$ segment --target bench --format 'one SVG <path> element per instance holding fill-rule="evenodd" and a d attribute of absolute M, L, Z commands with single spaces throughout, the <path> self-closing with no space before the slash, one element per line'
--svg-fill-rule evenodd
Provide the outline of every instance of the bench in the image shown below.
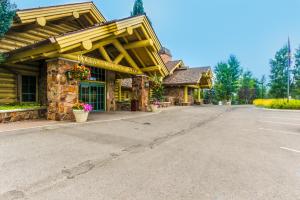
<path fill-rule="evenodd" d="M 161 107 L 165 108 L 170 106 L 171 104 L 171 102 L 161 102 Z"/>

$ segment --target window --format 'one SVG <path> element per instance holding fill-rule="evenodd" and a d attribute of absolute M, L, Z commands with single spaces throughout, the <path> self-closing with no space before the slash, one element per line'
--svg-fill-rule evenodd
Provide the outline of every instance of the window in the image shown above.
<path fill-rule="evenodd" d="M 34 76 L 22 76 L 22 102 L 36 102 L 36 77 Z"/>
<path fill-rule="evenodd" d="M 192 88 L 188 88 L 188 95 L 192 96 L 194 91 L 194 89 Z"/>
<path fill-rule="evenodd" d="M 91 72 L 91 76 L 90 80 L 97 81 L 101 81 L 105 82 L 105 70 L 100 68 L 90 67 Z"/>

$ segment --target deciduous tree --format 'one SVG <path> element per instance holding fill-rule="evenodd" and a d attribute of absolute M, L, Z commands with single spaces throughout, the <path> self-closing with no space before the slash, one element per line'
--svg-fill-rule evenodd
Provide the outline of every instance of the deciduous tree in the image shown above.
<path fill-rule="evenodd" d="M 8 0 L 0 0 L 0 38 L 2 38 L 9 29 L 11 25 L 15 14 L 15 10 L 16 8 L 15 4 L 10 3 L 10 1 Z M 0 52 L 0 62 L 2 62 L 4 61 L 4 57 Z"/>
<path fill-rule="evenodd" d="M 239 103 L 244 104 L 248 104 L 252 103 L 255 98 L 257 98 L 258 90 L 258 85 L 257 80 L 253 77 L 252 72 L 248 71 L 247 71 L 243 73 L 243 74 L 240 81 L 240 87 L 238 91 Z"/>
<path fill-rule="evenodd" d="M 271 71 L 270 80 L 270 89 L 269 93 L 272 97 L 277 98 L 286 98 L 287 94 L 287 79 L 288 59 L 288 46 L 285 46 L 279 50 L 276 54 L 274 58 L 270 60 Z"/>

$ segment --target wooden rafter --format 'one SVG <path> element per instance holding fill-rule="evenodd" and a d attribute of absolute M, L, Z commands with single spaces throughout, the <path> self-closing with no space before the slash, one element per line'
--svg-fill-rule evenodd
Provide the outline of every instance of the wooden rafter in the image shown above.
<path fill-rule="evenodd" d="M 75 18 L 79 18 L 79 15 L 82 14 L 89 13 L 93 19 L 94 20 L 98 23 L 104 22 L 106 21 L 102 14 L 100 13 L 92 2 L 87 2 L 85 3 L 68 4 L 64 5 L 56 6 L 39 8 L 35 9 L 30 9 L 17 11 L 16 16 L 17 14 L 17 19 L 13 25 L 14 26 L 19 26 L 24 24 L 33 23 L 35 22 L 42 26 L 45 26 L 45 24 L 52 20 L 59 19 L 65 17 L 71 16 Z"/>
<path fill-rule="evenodd" d="M 124 49 L 128 50 L 129 49 L 133 49 L 145 47 L 149 47 L 149 46 L 153 47 L 154 44 L 152 39 L 146 39 L 148 40 L 143 40 L 134 42 L 127 44 L 124 45 Z"/>
<path fill-rule="evenodd" d="M 154 66 L 143 68 L 142 69 L 143 72 L 148 72 L 159 71 L 161 67 L 158 65 L 156 66 Z"/>
<path fill-rule="evenodd" d="M 139 72 L 141 72 L 140 68 L 138 66 L 128 53 L 124 48 L 121 43 L 117 40 L 114 40 L 113 43 L 113 45 L 117 48 L 119 52 L 123 54 L 125 58 L 133 68 Z"/>
<path fill-rule="evenodd" d="M 106 50 L 104 46 L 100 46 L 99 49 L 100 52 L 104 59 L 109 62 L 113 62 L 112 61 Z"/>
<path fill-rule="evenodd" d="M 113 63 L 118 64 L 123 60 L 124 56 L 124 55 L 120 53 L 115 59 L 113 62 Z"/>
<path fill-rule="evenodd" d="M 144 69 L 146 67 L 145 63 L 143 61 L 138 55 L 135 49 L 130 50 L 132 51 L 135 56 L 139 61 L 143 67 Z M 123 38 L 127 45 L 129 43 L 127 39 L 124 37 Z"/>

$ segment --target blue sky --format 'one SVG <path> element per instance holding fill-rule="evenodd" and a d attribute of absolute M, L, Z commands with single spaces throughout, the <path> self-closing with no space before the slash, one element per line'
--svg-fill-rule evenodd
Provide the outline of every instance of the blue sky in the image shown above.
<path fill-rule="evenodd" d="M 219 61 L 226 60 L 229 55 L 233 54 L 237 55 L 240 60 L 243 67 L 252 71 L 255 76 L 259 77 L 263 74 L 269 75 L 269 61 L 274 55 L 276 51 L 284 45 L 287 41 L 288 36 L 290 36 L 293 49 L 297 48 L 300 43 L 300 11 L 300 0 L 189 0 L 144 0 L 144 7 L 153 24 L 156 31 L 163 45 L 171 49 L 174 59 L 183 59 L 186 65 L 193 67 L 200 66 L 215 66 Z M 127 17 L 131 11 L 134 0 L 94 0 L 94 2 L 108 20 Z M 19 9 L 26 8 L 76 2 L 82 2 L 77 0 L 14 0 Z"/>

